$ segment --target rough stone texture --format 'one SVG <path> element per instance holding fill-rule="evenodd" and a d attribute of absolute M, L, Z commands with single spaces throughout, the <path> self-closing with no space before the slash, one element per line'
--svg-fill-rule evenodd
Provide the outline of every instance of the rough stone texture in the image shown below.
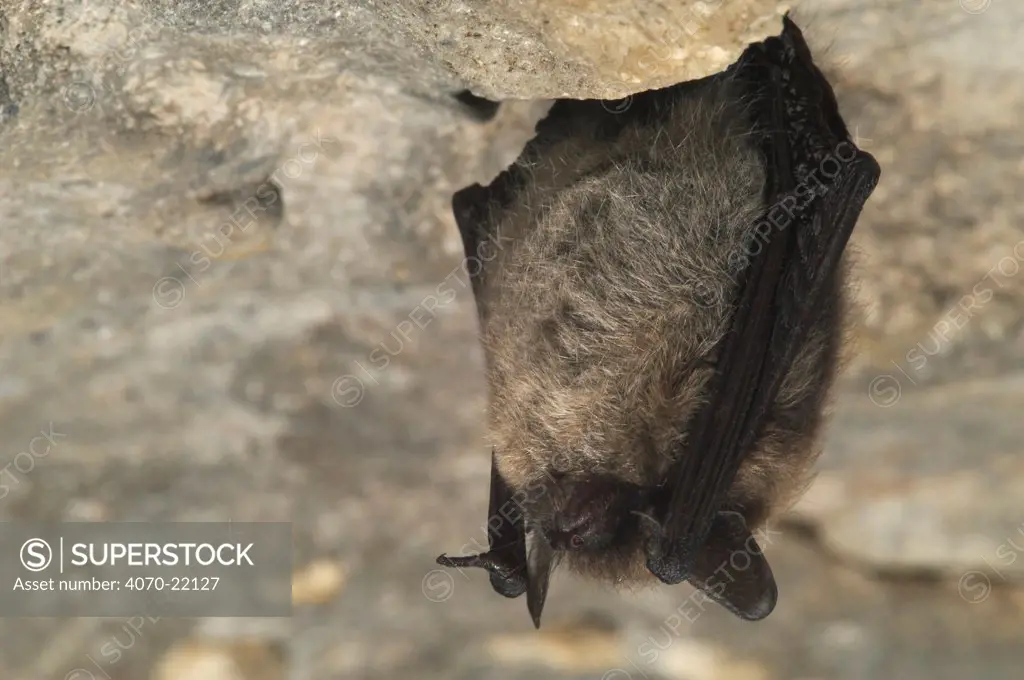
<path fill-rule="evenodd" d="M 894 571 L 920 571 L 955 577 L 972 570 L 982 570 L 1003 578 L 1024 579 L 1024 461 L 1021 457 L 1020 407 L 1024 400 L 1024 375 L 1017 373 L 1011 377 L 962 382 L 909 392 L 884 410 L 862 394 L 847 394 L 839 401 L 817 482 L 794 509 L 794 514 L 817 528 L 826 545 L 848 560 L 872 568 Z M 895 391 L 899 383 L 884 383 Z M 892 417 L 879 418 L 879 409 Z"/>
<path fill-rule="evenodd" d="M 460 267 L 461 244 L 447 205 L 452 190 L 492 175 L 516 156 L 545 102 L 511 102 L 488 124 L 475 123 L 445 95 L 468 86 L 480 95 L 535 100 L 554 95 L 613 97 L 708 72 L 778 20 L 775 2 L 687 3 L 339 1 L 93 2 L 0 0 L 0 430 L 3 434 L 0 520 L 292 520 L 297 528 L 293 620 L 30 620 L 0 620 L 0 677 L 51 680 L 206 678 L 677 678 L 689 680 L 1018 678 L 1024 655 L 1024 597 L 1020 592 L 1024 470 L 1020 466 L 1024 366 L 1024 240 L 1021 4 L 996 0 L 914 3 L 831 0 L 814 3 L 813 42 L 828 44 L 842 106 L 862 145 L 877 155 L 885 172 L 855 237 L 863 313 L 854 337 L 859 349 L 842 386 L 819 480 L 767 546 L 781 588 L 781 603 L 771 618 L 753 627 L 713 608 L 702 614 L 686 586 L 623 596 L 562 576 L 555 580 L 542 633 L 533 632 L 523 603 L 493 596 L 483 576 L 435 571 L 433 557 L 483 539 L 488 460 L 482 441 L 484 393 L 472 298 Z M 55 443 L 45 455 L 28 447 L 39 431 L 52 431 Z M 685 23 L 698 15 L 692 43 Z"/>

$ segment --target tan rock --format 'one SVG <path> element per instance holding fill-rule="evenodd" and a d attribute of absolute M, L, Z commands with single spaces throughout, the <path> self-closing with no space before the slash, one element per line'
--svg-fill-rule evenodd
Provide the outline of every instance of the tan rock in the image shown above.
<path fill-rule="evenodd" d="M 583 619 L 543 627 L 540 631 L 496 636 L 487 641 L 487 651 L 499 663 L 513 665 L 543 666 L 567 673 L 601 672 L 620 664 L 624 658 L 624 641 L 616 629 Z"/>
<path fill-rule="evenodd" d="M 424 48 L 437 54 L 479 94 L 495 99 L 575 97 L 619 98 L 635 92 L 708 75 L 730 65 L 748 44 L 781 31 L 781 17 L 791 3 L 774 0 L 692 0 L 667 3 L 650 3 L 627 0 L 535 0 L 479 3 L 466 0 L 411 0 L 400 4 L 384 3 L 381 11 L 389 20 L 404 24 L 405 32 Z"/>
<path fill-rule="evenodd" d="M 662 652 L 656 665 L 660 673 L 667 677 L 682 677 L 691 680 L 769 680 L 770 676 L 764 666 L 753 661 L 735 657 L 724 649 L 693 640 L 681 640 Z"/>
<path fill-rule="evenodd" d="M 747 45 L 781 31 L 781 16 L 791 3 L 774 0 L 718 0 L 666 3 L 656 10 L 630 0 L 565 0 L 555 3 L 531 0 L 513 5 L 522 20 L 543 34 L 547 45 L 562 56 L 587 63 L 608 86 L 607 96 L 626 95 L 640 87 L 648 89 L 702 77 L 724 69 L 735 60 Z"/>
<path fill-rule="evenodd" d="M 150 675 L 150 680 L 283 680 L 286 676 L 285 666 L 279 654 L 264 643 L 244 641 L 186 640 L 169 649 L 154 667 Z"/>
<path fill-rule="evenodd" d="M 292 590 L 292 600 L 294 605 L 315 604 L 322 604 L 333 600 L 343 588 L 345 580 L 345 573 L 341 564 L 335 561 L 324 559 L 319 559 L 308 564 L 293 575 Z"/>

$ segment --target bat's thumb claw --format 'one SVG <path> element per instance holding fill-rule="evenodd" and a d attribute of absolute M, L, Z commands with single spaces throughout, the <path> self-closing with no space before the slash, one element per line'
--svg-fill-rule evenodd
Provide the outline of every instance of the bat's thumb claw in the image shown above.
<path fill-rule="evenodd" d="M 646 562 L 646 566 L 650 572 L 666 585 L 676 585 L 685 581 L 689 577 L 690 569 L 684 562 L 674 555 L 670 553 L 662 556 L 649 556 Z"/>

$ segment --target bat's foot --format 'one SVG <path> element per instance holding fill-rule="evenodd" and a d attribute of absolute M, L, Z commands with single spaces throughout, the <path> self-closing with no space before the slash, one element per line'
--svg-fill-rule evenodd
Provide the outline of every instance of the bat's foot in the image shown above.
<path fill-rule="evenodd" d="M 481 554 L 457 557 L 450 557 L 446 555 L 439 556 L 436 561 L 441 566 L 458 569 L 476 567 L 485 569 L 489 572 L 490 582 L 494 591 L 508 598 L 515 598 L 523 594 L 527 587 L 526 577 L 522 568 L 516 568 L 502 560 L 500 556 L 489 552 Z"/>

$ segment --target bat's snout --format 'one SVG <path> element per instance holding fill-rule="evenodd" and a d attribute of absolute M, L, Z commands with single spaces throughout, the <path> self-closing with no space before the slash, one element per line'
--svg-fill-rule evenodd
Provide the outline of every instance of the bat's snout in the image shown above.
<path fill-rule="evenodd" d="M 552 496 L 552 504 L 547 512 L 539 513 L 542 518 L 539 522 L 542 534 L 552 548 L 564 551 L 599 551 L 611 546 L 622 533 L 632 515 L 630 511 L 638 505 L 641 495 L 639 488 L 610 477 L 590 477 L 582 479 L 564 479 L 558 482 L 558 489 Z"/>

